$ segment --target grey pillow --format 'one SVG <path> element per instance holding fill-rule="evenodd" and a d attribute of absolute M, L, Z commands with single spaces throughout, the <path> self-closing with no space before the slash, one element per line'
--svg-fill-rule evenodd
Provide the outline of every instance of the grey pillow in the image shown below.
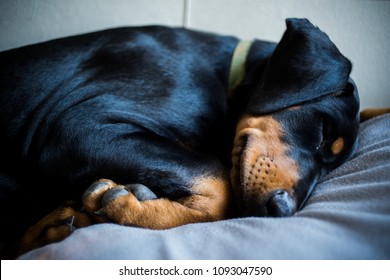
<path fill-rule="evenodd" d="M 318 185 L 303 209 L 292 217 L 286 218 L 240 218 L 210 223 L 192 224 L 162 231 L 128 227 L 112 224 L 102 224 L 80 229 L 61 242 L 26 253 L 20 259 L 390 259 L 390 115 L 385 115 L 363 123 L 361 127 L 358 151 L 352 159 L 326 176 Z"/>

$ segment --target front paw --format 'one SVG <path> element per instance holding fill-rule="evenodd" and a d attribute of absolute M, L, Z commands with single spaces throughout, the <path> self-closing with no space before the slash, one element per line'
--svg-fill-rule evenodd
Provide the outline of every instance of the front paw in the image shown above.
<path fill-rule="evenodd" d="M 96 220 L 99 222 L 104 222 L 108 220 L 113 220 L 119 223 L 116 218 L 111 217 L 106 213 L 107 205 L 113 204 L 113 202 L 117 201 L 125 196 L 136 203 L 141 201 L 152 200 L 157 199 L 157 196 L 147 187 L 141 184 L 120 185 L 110 180 L 106 179 L 102 179 L 95 182 L 84 192 L 82 200 L 83 202 L 84 208 L 88 213 L 95 214 Z M 124 212 L 130 209 L 123 209 Z"/>

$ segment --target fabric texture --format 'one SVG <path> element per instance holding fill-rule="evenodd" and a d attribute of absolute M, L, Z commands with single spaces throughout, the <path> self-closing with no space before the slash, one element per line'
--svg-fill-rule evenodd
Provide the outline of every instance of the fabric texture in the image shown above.
<path fill-rule="evenodd" d="M 241 218 L 209 223 L 191 224 L 167 230 L 152 230 L 128 227 L 112 224 L 100 224 L 77 230 L 69 237 L 61 242 L 49 245 L 27 253 L 20 259 L 390 259 L 390 115 L 384 115 L 363 123 L 359 134 L 359 147 L 353 158 L 326 176 L 317 186 L 303 209 L 292 217 L 286 218 Z"/>

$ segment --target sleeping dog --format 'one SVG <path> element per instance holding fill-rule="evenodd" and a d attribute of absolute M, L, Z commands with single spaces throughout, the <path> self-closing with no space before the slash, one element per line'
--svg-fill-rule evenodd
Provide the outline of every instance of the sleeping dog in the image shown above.
<path fill-rule="evenodd" d="M 246 42 L 233 37 L 159 26 L 114 29 L 56 40 L 1 52 L 0 123 L 0 150 L 1 219 L 3 243 L 11 243 L 33 224 L 14 249 L 18 254 L 50 242 L 61 240 L 77 228 L 101 221 L 155 229 L 164 229 L 191 223 L 213 221 L 239 216 L 263 216 L 282 217 L 291 216 L 303 206 L 313 188 L 322 176 L 346 161 L 355 150 L 359 121 L 359 101 L 356 86 L 350 77 L 351 65 L 325 34 L 305 19 L 286 19 L 286 32 L 278 44 L 257 40 Z M 40 221 L 39 220 L 66 199 L 79 200 L 81 205 L 68 201 Z"/>

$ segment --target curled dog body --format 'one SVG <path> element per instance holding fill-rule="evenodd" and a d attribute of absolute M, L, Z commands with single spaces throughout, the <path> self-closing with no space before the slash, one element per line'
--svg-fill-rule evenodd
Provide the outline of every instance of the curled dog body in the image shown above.
<path fill-rule="evenodd" d="M 50 41 L 1 53 L 0 128 L 3 136 L 0 140 L 1 158 L 0 169 L 2 224 L 11 231 L 1 233 L 4 243 L 11 243 L 34 223 L 17 247 L 17 254 L 63 238 L 77 228 L 98 222 L 114 222 L 126 225 L 162 229 L 191 223 L 213 221 L 238 216 L 291 216 L 303 206 L 313 187 L 322 176 L 342 163 L 353 153 L 357 138 L 359 102 L 356 86 L 350 78 L 351 64 L 338 50 L 326 35 L 306 19 L 288 19 L 286 31 L 279 44 L 258 40 L 242 45 L 237 38 L 182 29 L 155 26 L 113 29 Z M 79 201 L 80 205 L 65 204 L 42 220 L 38 221 L 63 201 L 69 199 Z"/>

